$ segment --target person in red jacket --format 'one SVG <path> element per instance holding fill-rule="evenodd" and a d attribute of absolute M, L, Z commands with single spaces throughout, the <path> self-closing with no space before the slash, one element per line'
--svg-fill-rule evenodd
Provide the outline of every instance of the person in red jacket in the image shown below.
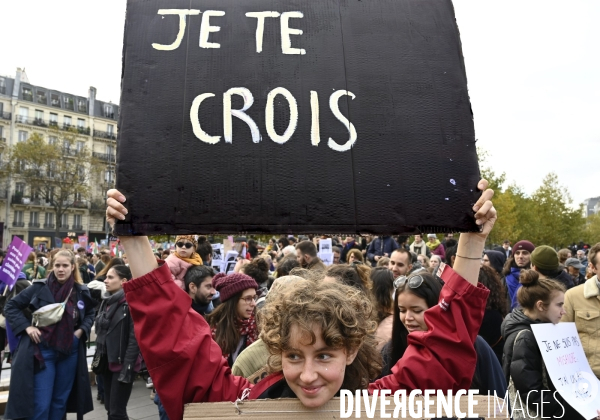
<path fill-rule="evenodd" d="M 293 301 L 281 301 L 278 305 L 289 304 L 291 309 L 279 312 L 278 321 L 266 315 L 261 322 L 263 338 L 273 359 L 269 364 L 273 373 L 254 386 L 244 378 L 232 375 L 219 347 L 212 339 L 210 328 L 204 319 L 190 308 L 190 298 L 175 285 L 166 266 L 159 267 L 146 237 L 122 237 L 121 241 L 130 259 L 130 268 L 136 278 L 124 285 L 139 344 L 168 416 L 173 420 L 182 419 L 184 404 L 195 402 L 235 401 L 240 398 L 276 398 L 284 396 L 297 397 L 306 407 L 319 407 L 336 395 L 344 385 L 352 391 L 368 386 L 370 392 L 379 389 L 399 390 L 428 389 L 456 390 L 469 388 L 476 363 L 474 344 L 484 312 L 488 291 L 477 283 L 481 255 L 488 235 L 496 220 L 496 212 L 491 201 L 493 190 L 487 190 L 487 181 L 481 180 L 479 190 L 485 190 L 473 209 L 477 224 L 483 228 L 480 233 L 463 233 L 460 238 L 454 270 L 447 266 L 442 275 L 445 285 L 440 294 L 440 303 L 427 311 L 425 317 L 427 324 L 435 326 L 427 331 L 409 334 L 406 353 L 392 369 L 391 374 L 367 385 L 373 374 L 367 361 L 361 364 L 367 367 L 357 374 L 357 360 L 369 352 L 374 331 L 366 326 L 361 331 L 348 337 L 330 330 L 333 325 L 342 334 L 345 328 L 330 321 L 336 305 L 342 305 L 349 298 L 347 293 L 335 294 L 335 287 L 305 282 L 294 288 Z M 126 217 L 125 197 L 115 189 L 108 191 L 107 221 L 111 224 Z M 357 305 L 349 315 L 351 321 L 360 318 L 369 323 L 363 313 L 368 307 Z M 300 321 L 298 307 L 306 305 L 304 313 L 313 315 Z M 273 310 L 278 301 L 265 305 L 265 314 Z M 311 298 L 302 300 L 303 294 Z"/>

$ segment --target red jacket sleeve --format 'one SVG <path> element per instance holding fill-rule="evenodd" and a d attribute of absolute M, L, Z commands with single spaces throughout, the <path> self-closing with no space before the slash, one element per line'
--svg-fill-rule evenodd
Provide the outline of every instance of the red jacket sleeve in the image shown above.
<path fill-rule="evenodd" d="M 403 356 L 392 369 L 392 373 L 369 385 L 371 394 L 375 389 L 388 389 L 393 392 L 404 389 L 408 392 L 414 389 L 433 389 L 450 390 L 469 389 L 476 366 L 476 354 L 474 343 L 482 321 L 489 292 L 483 285 L 474 286 L 457 274 L 448 266 L 444 272 L 445 284 L 441 292 L 439 304 L 427 310 L 425 314 L 425 321 L 429 329 L 425 332 L 413 332 L 408 335 L 408 347 Z"/>
<path fill-rule="evenodd" d="M 165 264 L 145 275 L 125 283 L 124 288 L 134 323 L 135 334 L 148 369 L 168 416 L 172 420 L 182 419 L 184 404 L 195 402 L 208 402 L 235 401 L 250 384 L 245 378 L 232 375 L 231 371 L 217 343 L 212 340 L 210 328 L 205 319 L 191 308 L 191 298 L 173 282 L 168 266 Z"/>

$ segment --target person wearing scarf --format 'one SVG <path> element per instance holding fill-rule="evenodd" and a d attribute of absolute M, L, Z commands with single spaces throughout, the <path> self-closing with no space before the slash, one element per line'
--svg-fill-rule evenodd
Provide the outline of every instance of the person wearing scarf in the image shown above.
<path fill-rule="evenodd" d="M 178 235 L 175 242 L 176 246 L 175 252 L 167 257 L 165 261 L 169 267 L 174 281 L 182 290 L 185 290 L 185 280 L 184 278 L 187 271 L 191 266 L 203 265 L 203 262 L 200 256 L 196 251 L 198 244 L 194 235 Z"/>
<path fill-rule="evenodd" d="M 220 293 L 221 303 L 207 318 L 214 339 L 220 346 L 224 357 L 228 359 L 229 367 L 233 366 L 236 358 L 244 349 L 258 339 L 258 334 L 255 317 L 256 300 L 258 285 L 254 279 L 244 273 L 233 273 L 229 275 L 218 273 L 212 280 L 213 287 Z"/>
<path fill-rule="evenodd" d="M 74 254 L 68 250 L 60 250 L 54 255 L 48 279 L 34 281 L 32 285 L 6 303 L 5 312 L 7 321 L 15 335 L 20 338 L 12 366 L 13 372 L 18 374 L 11 375 L 10 393 L 4 418 L 20 418 L 61 420 L 67 412 L 77 412 L 79 420 L 86 413 L 93 410 L 93 405 L 86 358 L 85 342 L 89 336 L 94 316 L 94 307 L 89 290 L 82 282 L 76 266 Z M 31 326 L 31 313 L 45 306 L 64 302 L 64 311 L 59 321 L 51 325 L 41 327 Z"/>
<path fill-rule="evenodd" d="M 441 244 L 441 243 L 435 234 L 428 234 L 428 239 L 427 246 L 431 252 L 432 255 L 439 255 L 442 259 L 443 261 L 445 258 L 445 248 L 443 244 Z"/>
<path fill-rule="evenodd" d="M 109 420 L 128 420 L 127 404 L 130 397 L 136 372 L 140 370 L 141 364 L 140 352 L 134 333 L 133 321 L 129 313 L 129 309 L 124 295 L 123 284 L 132 278 L 130 268 L 124 265 L 115 265 L 108 271 L 104 282 L 107 290 L 102 294 L 102 302 L 95 321 L 96 341 L 96 351 L 106 355 L 108 363 L 108 371 L 102 374 L 104 385 L 104 401 Z"/>

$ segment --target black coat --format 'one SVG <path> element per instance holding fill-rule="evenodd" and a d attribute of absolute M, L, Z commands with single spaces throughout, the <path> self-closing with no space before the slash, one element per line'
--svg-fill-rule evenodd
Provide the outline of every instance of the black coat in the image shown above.
<path fill-rule="evenodd" d="M 119 305 L 110 321 L 108 332 L 100 331 L 96 324 L 96 329 L 97 337 L 103 339 L 109 363 L 115 363 L 123 365 L 118 378 L 118 382 L 128 383 L 132 383 L 135 377 L 134 372 L 134 368 L 140 352 L 137 341 L 135 337 L 133 320 L 129 312 L 129 306 L 125 300 L 117 305 Z M 101 316 L 106 307 L 106 300 L 101 305 L 98 316 Z"/>
<path fill-rule="evenodd" d="M 29 287 L 9 301 L 5 307 L 6 318 L 16 336 L 21 338 L 13 359 L 9 398 L 4 417 L 8 419 L 16 419 L 29 417 L 34 414 L 34 407 L 32 403 L 34 383 L 34 355 L 35 345 L 24 330 L 31 325 L 31 318 L 24 314 L 24 310 L 28 309 L 32 312 L 48 304 L 56 303 L 52 294 L 48 288 L 45 279 L 36 281 Z M 83 310 L 78 307 L 80 323 L 79 327 L 84 331 L 79 343 L 77 371 L 75 381 L 67 403 L 67 412 L 76 413 L 78 420 L 83 420 L 83 415 L 93 410 L 93 402 L 86 355 L 86 345 L 94 319 L 94 305 L 87 286 L 75 283 L 74 288 L 77 302 L 83 302 Z"/>
<path fill-rule="evenodd" d="M 507 315 L 502 325 L 502 333 L 505 338 L 503 369 L 507 385 L 511 375 L 515 386 L 524 402 L 528 392 L 535 390 L 540 391 L 546 389 L 552 392 L 533 392 L 529 394 L 529 405 L 533 413 L 536 407 L 542 407 L 540 398 L 543 394 L 543 413 L 545 417 L 550 418 L 554 416 L 571 420 L 583 419 L 558 393 L 554 394 L 556 390 L 548 374 L 540 351 L 531 328 L 531 324 L 537 324 L 541 322 L 532 320 L 523 313 L 522 309 L 517 308 Z M 517 335 L 521 330 L 525 330 L 516 341 Z M 544 386 L 543 376 L 547 376 L 546 386 Z"/>

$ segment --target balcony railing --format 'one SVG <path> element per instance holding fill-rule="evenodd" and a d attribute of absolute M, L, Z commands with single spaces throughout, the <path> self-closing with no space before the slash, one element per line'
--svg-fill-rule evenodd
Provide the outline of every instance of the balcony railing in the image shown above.
<path fill-rule="evenodd" d="M 79 200 L 81 201 L 74 201 L 72 205 L 72 207 L 77 208 L 81 208 L 83 209 L 88 208 L 88 202 L 84 200 Z"/>
<path fill-rule="evenodd" d="M 97 158 L 103 161 L 110 162 L 114 163 L 116 160 L 116 155 L 114 154 L 110 154 L 95 152 L 93 152 L 93 157 Z"/>
<path fill-rule="evenodd" d="M 95 130 L 93 132 L 93 136 L 96 137 L 109 139 L 116 140 L 116 134 L 112 132 L 110 133 L 105 131 Z"/>
<path fill-rule="evenodd" d="M 53 229 L 55 228 L 55 224 L 53 223 L 45 223 L 43 226 L 44 228 L 49 229 Z"/>
<path fill-rule="evenodd" d="M 13 195 L 11 198 L 11 204 L 23 204 L 23 196 L 21 195 Z"/>
<path fill-rule="evenodd" d="M 13 227 L 24 227 L 25 225 L 23 221 L 13 221 Z"/>
<path fill-rule="evenodd" d="M 9 112 L 0 112 L 0 118 L 7 120 L 11 120 L 12 114 Z"/>
<path fill-rule="evenodd" d="M 90 135 L 90 131 L 91 131 L 89 127 L 81 127 L 79 126 L 78 125 L 77 130 L 80 133 L 78 134 Z"/>
<path fill-rule="evenodd" d="M 84 229 L 83 228 L 82 225 L 74 225 L 73 224 L 72 229 L 76 231 L 80 231 Z"/>
<path fill-rule="evenodd" d="M 30 227 L 38 228 L 40 227 L 40 223 L 38 222 L 29 222 L 28 225 Z"/>
<path fill-rule="evenodd" d="M 100 212 L 104 212 L 106 209 L 106 205 L 105 201 L 101 200 L 92 200 L 90 204 L 90 209 L 91 211 Z"/>

